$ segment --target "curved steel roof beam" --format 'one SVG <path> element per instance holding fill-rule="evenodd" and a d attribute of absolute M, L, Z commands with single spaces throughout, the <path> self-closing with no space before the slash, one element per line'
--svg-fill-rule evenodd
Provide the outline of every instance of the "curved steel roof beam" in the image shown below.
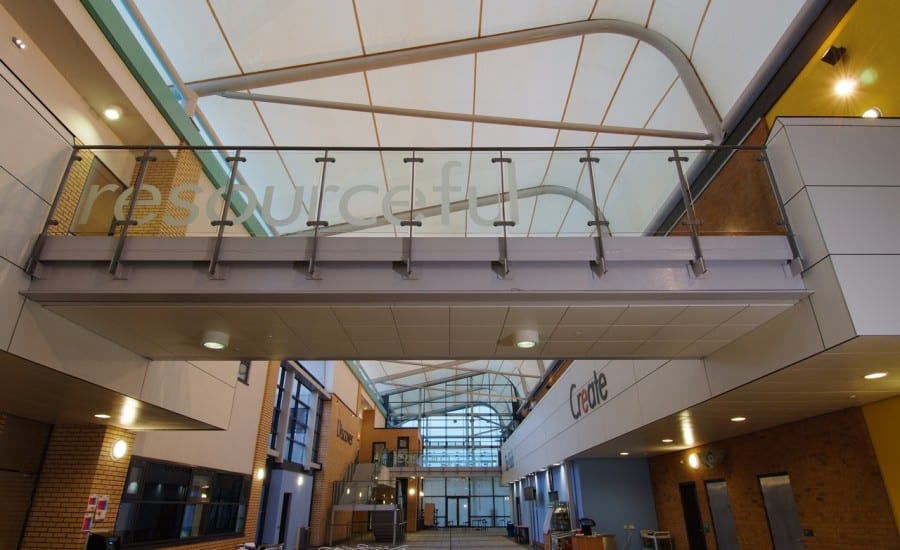
<path fill-rule="evenodd" d="M 231 91 L 238 91 L 354 73 L 453 57 L 590 34 L 605 33 L 628 36 L 649 44 L 665 56 L 677 71 L 712 141 L 719 144 L 723 136 L 722 121 L 693 66 L 682 50 L 663 34 L 634 23 L 607 19 L 597 19 L 549 26 L 417 47 L 298 66 L 276 69 L 189 83 L 188 87 L 201 97 Z"/>

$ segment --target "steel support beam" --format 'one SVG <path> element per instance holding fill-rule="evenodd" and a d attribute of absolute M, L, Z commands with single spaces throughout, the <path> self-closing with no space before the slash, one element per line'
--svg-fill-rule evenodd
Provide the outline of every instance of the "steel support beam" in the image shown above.
<path fill-rule="evenodd" d="M 668 59 L 679 75 L 712 141 L 719 144 L 723 137 L 722 121 L 689 59 L 679 47 L 664 35 L 638 24 L 618 20 L 596 19 L 511 32 L 335 60 L 318 63 L 257 72 L 189 83 L 188 87 L 200 97 L 228 92 L 246 90 L 405 65 L 562 39 L 570 37 L 604 33 L 628 36 L 646 43 L 656 49 Z"/>

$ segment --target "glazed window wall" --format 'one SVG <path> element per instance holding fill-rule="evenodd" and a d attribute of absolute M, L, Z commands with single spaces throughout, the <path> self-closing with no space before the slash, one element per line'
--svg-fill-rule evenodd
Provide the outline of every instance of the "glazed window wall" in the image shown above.
<path fill-rule="evenodd" d="M 316 459 L 321 424 L 322 400 L 313 386 L 306 378 L 307 374 L 290 361 L 285 361 L 281 363 L 273 407 L 273 418 L 270 430 L 269 448 L 282 456 L 285 461 L 306 466 Z"/>
<path fill-rule="evenodd" d="M 431 477 L 424 479 L 423 490 L 423 504 L 434 503 L 436 510 L 436 520 L 439 526 L 472 527 L 483 525 L 490 527 L 505 527 L 510 517 L 509 489 L 500 483 L 500 477 L 486 477 L 465 478 L 453 477 Z"/>

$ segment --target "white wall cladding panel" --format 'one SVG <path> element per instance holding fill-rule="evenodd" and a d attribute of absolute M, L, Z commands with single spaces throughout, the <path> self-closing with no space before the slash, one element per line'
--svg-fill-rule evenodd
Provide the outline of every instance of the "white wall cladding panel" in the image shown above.
<path fill-rule="evenodd" d="M 0 258 L 0 310 L 4 312 L 0 316 L 0 349 L 7 350 L 14 332 L 25 298 L 21 294 L 30 285 L 30 277 L 23 272 L 19 267 Z"/>
<path fill-rule="evenodd" d="M 468 55 L 370 71 L 366 72 L 374 105 L 440 111 L 465 114 L 470 114 L 472 110 L 475 70 L 475 55 Z M 420 145 L 413 139 L 408 137 L 404 145 Z"/>
<path fill-rule="evenodd" d="M 331 391 L 346 405 L 355 413 L 357 404 L 357 398 L 360 390 L 359 383 L 348 366 L 342 360 L 328 363 L 328 368 L 333 369 L 333 385 Z"/>
<path fill-rule="evenodd" d="M 803 178 L 792 149 L 788 132 L 781 119 L 776 119 L 766 144 L 766 153 L 773 171 L 775 181 L 782 199 L 785 203 L 789 202 L 804 186 Z"/>
<path fill-rule="evenodd" d="M 593 34 L 585 37 L 565 117 L 565 121 L 593 124 L 598 124 L 602 122 L 631 54 L 638 42 L 633 38 L 614 34 Z"/>
<path fill-rule="evenodd" d="M 231 386 L 237 386 L 237 379 L 239 362 L 233 361 L 191 361 L 191 365 L 213 376 L 219 380 Z M 259 362 L 259 366 L 265 363 Z"/>
<path fill-rule="evenodd" d="M 809 298 L 826 348 L 834 346 L 852 338 L 857 335 L 837 277 L 834 270 L 833 259 L 836 257 L 832 256 L 824 259 L 804 272 L 804 279 L 808 287 L 816 290 Z"/>
<path fill-rule="evenodd" d="M 860 255 L 833 255 L 831 259 L 856 331 L 860 335 L 900 335 L 900 290 L 898 290 L 898 273 L 900 273 L 900 255 Z"/>
<path fill-rule="evenodd" d="M 795 234 L 800 254 L 805 266 L 809 266 L 825 257 L 828 253 L 820 227 L 808 193 L 808 188 L 804 188 L 796 194 L 785 206 L 786 215 L 790 221 L 792 230 Z"/>
<path fill-rule="evenodd" d="M 481 35 L 494 34 L 527 28 L 550 25 L 583 20 L 589 17 L 593 4 L 593 0 L 560 0 L 550 3 L 539 0 L 493 0 L 483 3 Z"/>
<path fill-rule="evenodd" d="M 376 52 L 407 48 L 432 43 L 452 41 L 476 36 L 478 32 L 479 8 L 480 2 L 476 0 L 459 0 L 454 2 L 451 9 L 447 9 L 447 4 L 439 0 L 370 0 L 357 2 L 356 7 L 359 18 L 360 30 L 367 55 Z"/>
<path fill-rule="evenodd" d="M 709 382 L 711 395 L 717 395 L 736 387 L 771 373 L 779 369 L 824 350 L 824 347 L 809 299 L 804 299 L 774 319 L 732 343 L 718 350 L 704 359 Z"/>
<path fill-rule="evenodd" d="M 227 428 L 231 417 L 235 388 L 233 384 L 226 383 L 189 362 L 183 361 L 152 361 L 148 366 L 139 397 L 141 401 L 147 402 L 201 421 L 223 429 Z"/>
<path fill-rule="evenodd" d="M 561 120 L 563 113 L 563 107 L 567 98 L 581 40 L 578 36 L 564 39 L 532 44 L 501 50 L 484 52 L 478 55 L 475 112 L 479 114 L 547 120 Z"/>
<path fill-rule="evenodd" d="M 117 345 L 94 334 L 45 309 L 40 305 L 33 302 L 25 302 L 8 351 L 26 359 L 129 396 L 138 397 L 145 377 L 148 361 Z"/>
<path fill-rule="evenodd" d="M 724 118 L 748 85 L 803 5 L 806 0 L 763 0 L 752 2 L 736 2 L 724 0 L 713 0 L 710 5 L 700 29 L 692 59 L 695 67 L 721 117 Z"/>
<path fill-rule="evenodd" d="M 712 397 L 706 375 L 706 368 L 702 360 L 671 360 L 638 382 L 636 387 L 644 423 L 649 423 L 688 408 Z"/>
<path fill-rule="evenodd" d="M 226 75 L 239 74 L 240 70 L 230 52 L 213 15 L 206 2 L 186 2 L 182 0 L 136 0 L 140 12 L 154 30 L 154 35 L 166 51 L 179 74 L 186 81 L 201 80 Z"/>
<path fill-rule="evenodd" d="M 643 416 L 637 388 L 629 387 L 602 407 L 602 414 L 601 419 L 606 440 L 609 440 L 639 428 L 646 423 Z"/>
<path fill-rule="evenodd" d="M 49 204 L 31 190 L 23 185 L 0 167 L 0 217 L 4 222 L 4 227 L 0 241 L 0 257 L 19 266 L 23 267 L 49 210 Z"/>
<path fill-rule="evenodd" d="M 289 2 L 274 0 L 264 0 L 250 4 L 225 0 L 214 0 L 212 4 L 218 19 L 244 71 L 251 72 L 353 56 L 361 54 L 360 40 L 351 0 L 337 0 L 329 2 L 320 2 L 313 0 L 297 0 Z"/>
<path fill-rule="evenodd" d="M 898 219 L 898 209 L 900 209 L 900 184 L 892 187 L 808 187 L 807 191 L 824 239 L 825 246 L 830 254 L 900 254 L 900 239 L 896 238 L 900 230 Z"/>

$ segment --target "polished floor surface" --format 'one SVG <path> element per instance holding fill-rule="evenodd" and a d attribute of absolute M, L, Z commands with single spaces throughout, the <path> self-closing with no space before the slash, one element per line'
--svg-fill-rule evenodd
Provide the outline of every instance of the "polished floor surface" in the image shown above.
<path fill-rule="evenodd" d="M 454 528 L 452 529 L 433 529 L 409 533 L 405 542 L 409 550 L 444 549 L 455 550 L 459 549 L 528 548 L 525 544 L 516 544 L 513 539 L 506 537 L 506 528 L 479 530 Z M 356 543 L 343 542 L 341 547 L 335 544 L 335 548 L 356 548 Z M 378 543 L 366 542 L 372 547 Z"/>

